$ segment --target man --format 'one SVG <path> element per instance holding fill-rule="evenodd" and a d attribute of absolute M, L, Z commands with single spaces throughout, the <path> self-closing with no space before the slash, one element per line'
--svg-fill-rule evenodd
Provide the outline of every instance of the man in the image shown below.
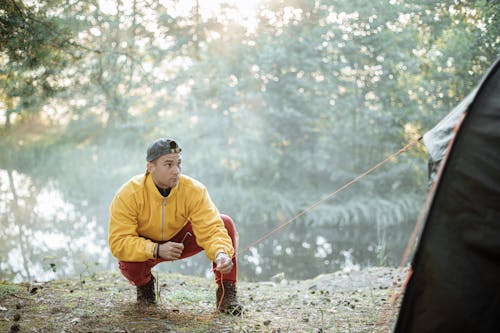
<path fill-rule="evenodd" d="M 212 262 L 218 288 L 216 294 L 216 305 L 221 312 L 240 316 L 243 307 L 238 303 L 236 287 L 237 264 L 235 255 L 236 241 L 236 232 L 234 224 L 230 217 L 219 213 L 203 184 L 181 173 L 181 149 L 173 139 L 161 138 L 152 143 L 147 150 L 146 173 L 134 177 L 122 186 L 114 198 L 110 206 L 109 243 L 112 254 L 118 259 L 121 272 L 137 289 L 137 300 L 139 304 L 155 304 L 154 279 L 150 270 L 160 262 L 181 259 L 192 256 L 204 250 L 207 256 Z"/>

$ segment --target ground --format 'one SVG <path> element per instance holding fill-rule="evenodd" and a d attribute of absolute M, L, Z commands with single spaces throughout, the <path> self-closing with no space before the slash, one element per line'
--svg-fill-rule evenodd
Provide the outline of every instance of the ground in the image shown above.
<path fill-rule="evenodd" d="M 399 292 L 405 271 L 399 269 L 377 267 L 348 272 L 339 272 L 322 275 L 310 280 L 290 281 L 279 275 L 268 282 L 238 282 L 239 299 L 248 309 L 241 318 L 216 313 L 214 283 L 210 279 L 163 273 L 157 275 L 160 302 L 157 306 L 140 307 L 135 304 L 135 289 L 118 273 L 100 273 L 87 277 L 33 284 L 0 283 L 0 332 L 113 332 L 117 333 L 134 332 L 277 332 L 389 332 L 397 313 L 398 303 L 393 296 Z"/>

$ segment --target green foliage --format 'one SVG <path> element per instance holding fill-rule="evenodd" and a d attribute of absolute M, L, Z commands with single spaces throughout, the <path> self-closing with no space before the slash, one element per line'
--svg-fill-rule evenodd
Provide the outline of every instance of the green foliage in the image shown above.
<path fill-rule="evenodd" d="M 38 113 L 40 107 L 58 92 L 66 88 L 61 81 L 65 78 L 61 72 L 71 60 L 67 52 L 71 47 L 70 43 L 71 29 L 65 25 L 64 20 L 48 13 L 59 5 L 61 1 L 49 1 L 42 5 L 29 7 L 21 1 L 15 0 L 4 0 L 0 6 L 0 98 L 6 106 L 5 117 L 5 125 L 9 127 L 12 114 Z"/>

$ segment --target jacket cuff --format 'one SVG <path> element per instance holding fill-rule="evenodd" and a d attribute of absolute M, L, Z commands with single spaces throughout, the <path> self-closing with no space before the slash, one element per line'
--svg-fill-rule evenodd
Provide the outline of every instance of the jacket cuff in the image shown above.
<path fill-rule="evenodd" d="M 148 258 L 149 259 L 153 259 L 155 258 L 154 254 L 155 246 L 156 243 L 152 242 L 153 241 L 148 241 L 146 244 L 145 251 L 146 255 Z"/>

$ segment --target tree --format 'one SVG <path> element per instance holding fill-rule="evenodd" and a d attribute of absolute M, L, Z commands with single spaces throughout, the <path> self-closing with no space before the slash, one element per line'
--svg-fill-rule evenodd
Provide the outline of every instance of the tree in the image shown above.
<path fill-rule="evenodd" d="M 9 128 L 13 114 L 23 115 L 35 112 L 51 97 L 65 87 L 60 81 L 61 72 L 71 61 L 68 51 L 72 49 L 71 40 L 71 32 L 62 20 L 58 19 L 52 9 L 62 1 L 49 1 L 44 4 L 28 7 L 20 0 L 4 0 L 0 5 L 0 98 L 6 108 L 5 115 L 5 126 Z"/>

